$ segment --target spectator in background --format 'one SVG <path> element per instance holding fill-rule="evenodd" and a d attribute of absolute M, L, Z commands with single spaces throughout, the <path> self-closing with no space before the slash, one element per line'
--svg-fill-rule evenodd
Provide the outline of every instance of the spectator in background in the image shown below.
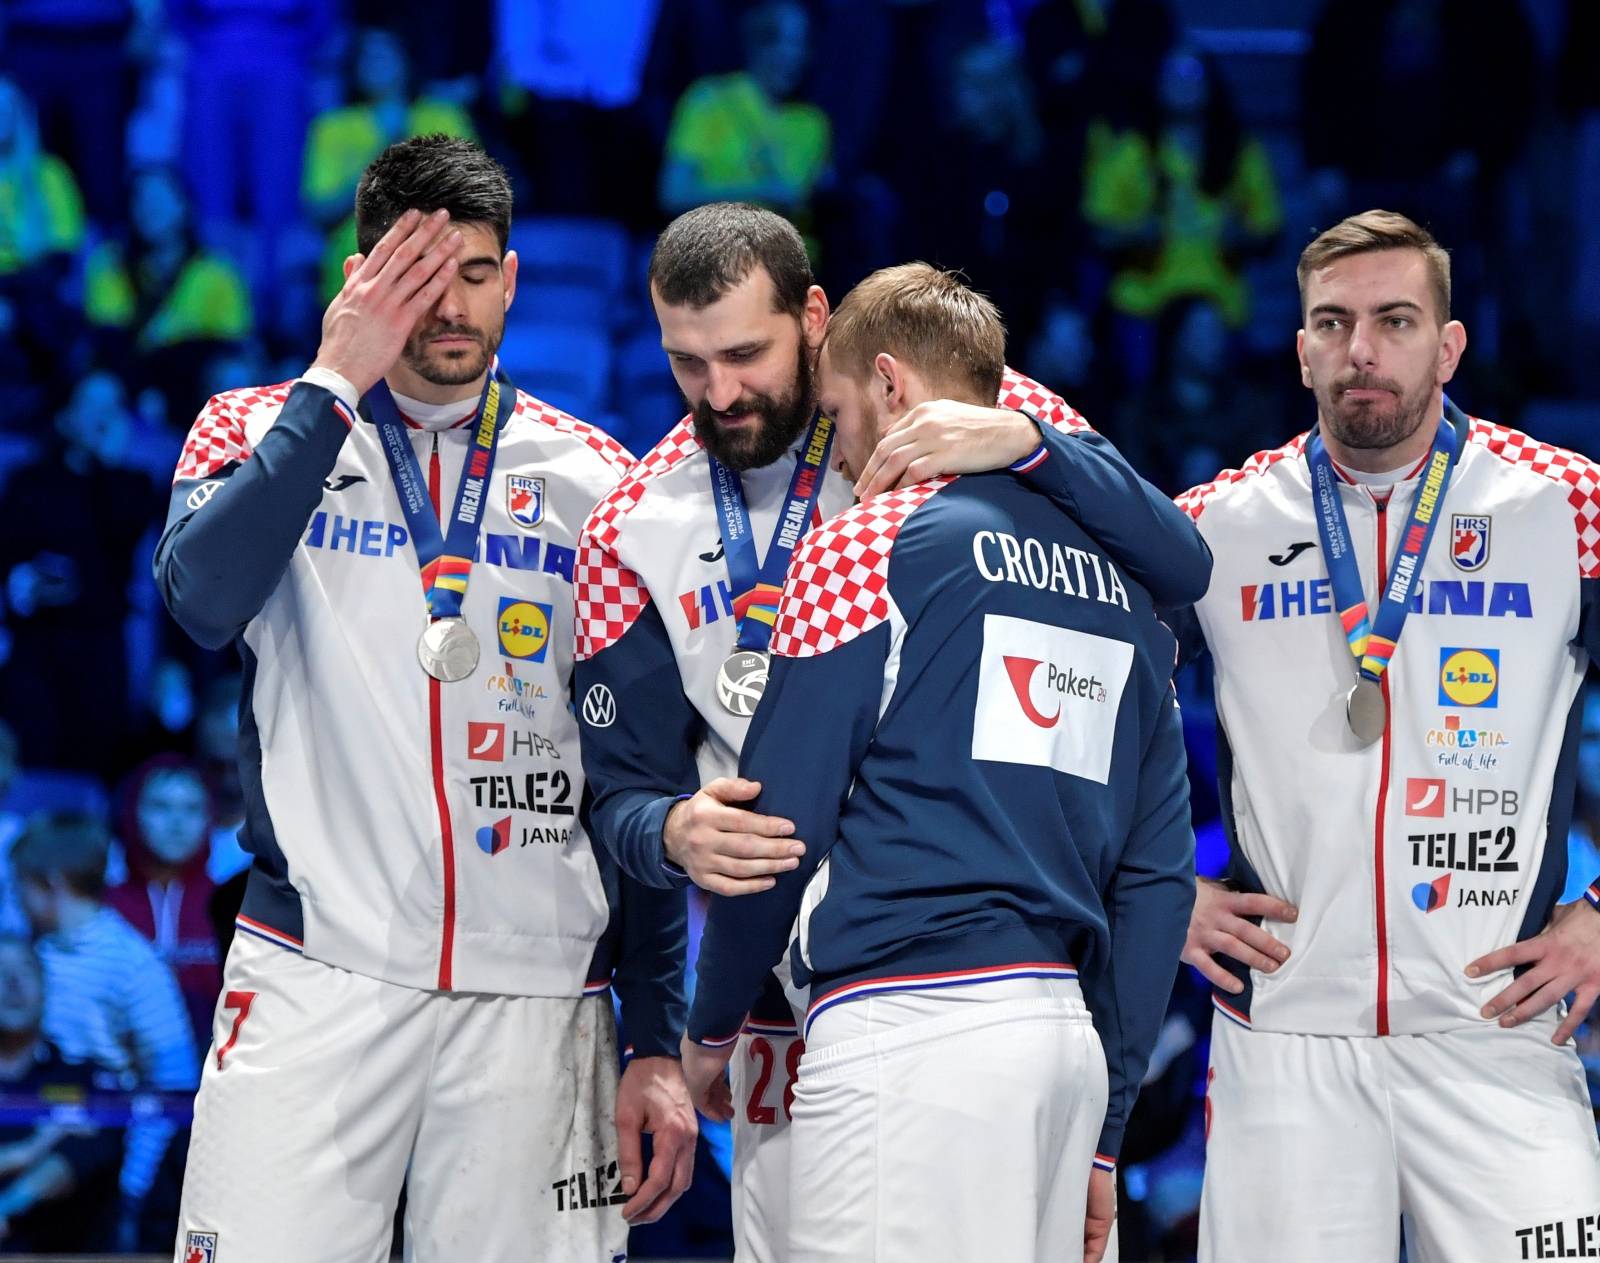
<path fill-rule="evenodd" d="M 243 877 L 251 861 L 238 842 L 238 833 L 244 821 L 245 804 L 240 772 L 240 716 L 242 677 L 235 671 L 213 678 L 202 693 L 195 733 L 195 755 L 207 782 L 212 812 L 207 874 L 219 887 L 235 876 Z M 231 912 L 226 919 L 230 927 L 234 918 Z M 259 741 L 252 727 L 252 741 Z"/>
<path fill-rule="evenodd" d="M 209 909 L 215 888 L 206 871 L 211 817 L 210 798 L 200 767 L 174 754 L 149 759 L 132 774 L 124 795 L 121 835 L 128 872 L 127 881 L 107 892 L 106 902 L 153 945 L 159 958 L 173 971 L 189 1015 L 197 1048 L 209 1044 L 212 1017 L 221 983 L 220 956 Z"/>
<path fill-rule="evenodd" d="M 1066 281 L 1068 237 L 1042 218 L 1041 191 L 1052 178 L 1045 166 L 1045 137 L 1036 112 L 1032 91 L 1015 50 L 1003 42 L 987 39 L 966 45 L 955 55 L 950 71 L 948 100 L 940 105 L 943 117 L 934 119 L 929 159 L 897 177 L 896 191 L 902 199 L 901 230 L 908 254 L 966 272 L 974 287 L 991 297 L 1007 315 L 1008 324 L 1024 341 L 1038 322 L 1041 283 Z"/>
<path fill-rule="evenodd" d="M 1241 328 L 1249 314 L 1248 288 L 1239 268 L 1246 254 L 1266 248 L 1282 227 L 1282 210 L 1277 182 L 1263 144 L 1244 133 L 1229 91 L 1210 61 L 1187 48 L 1177 48 L 1164 60 L 1159 85 L 1160 114 L 1154 132 L 1118 128 L 1108 119 L 1097 119 L 1088 126 L 1082 215 L 1117 263 L 1108 296 L 1114 311 L 1140 321 L 1154 320 L 1168 305 L 1187 296 L 1211 301 L 1230 328 Z M 1148 347 L 1141 363 L 1134 365 L 1136 379 L 1147 375 L 1153 365 Z"/>
<path fill-rule="evenodd" d="M 207 346 L 247 338 L 254 327 L 252 300 L 243 276 L 229 259 L 202 246 L 195 232 L 188 199 L 175 168 L 156 167 L 137 172 L 132 180 L 130 206 L 131 235 L 126 246 L 115 240 L 104 242 L 87 256 L 85 276 L 85 311 L 105 359 L 131 373 L 139 387 L 158 387 L 166 398 L 168 416 L 179 410 L 177 401 L 192 398 Z"/>
<path fill-rule="evenodd" d="M 14 730 L 4 720 L 0 720 L 0 937 L 28 937 L 32 931 L 22 906 L 10 855 L 11 849 L 24 830 L 25 822 L 22 813 L 13 809 L 9 804 L 10 792 L 20 769 L 20 747 Z"/>
<path fill-rule="evenodd" d="M 740 25 L 746 59 L 743 71 L 704 77 L 691 84 L 677 104 L 667 138 L 660 187 L 660 205 L 671 216 L 709 201 L 748 201 L 782 213 L 806 231 L 810 225 L 812 198 L 829 174 L 832 139 L 830 120 L 818 106 L 796 99 L 809 57 L 810 21 L 806 9 L 794 0 L 766 0 L 746 12 Z"/>
<path fill-rule="evenodd" d="M 385 29 L 368 29 L 358 32 L 351 46 L 350 103 L 324 112 L 312 120 L 307 141 L 301 195 L 307 212 L 330 233 L 323 261 L 323 302 L 329 301 L 344 284 L 343 261 L 357 251 L 355 222 L 351 209 L 357 184 L 369 163 L 391 143 L 435 132 L 476 140 L 472 119 L 463 107 L 452 100 L 412 95 L 407 51 L 397 36 Z"/>
<path fill-rule="evenodd" d="M 189 1021 L 174 979 L 148 942 L 103 902 L 103 879 L 110 841 L 101 821 L 83 812 L 58 812 L 35 819 L 13 849 L 12 858 L 26 910 L 37 935 L 46 984 L 42 1031 L 73 1062 L 95 1062 L 117 1074 L 125 1087 L 189 1092 L 198 1082 L 198 1063 Z M 120 1180 L 126 1221 L 133 1219 L 175 1128 L 159 1118 L 129 1125 Z"/>
<path fill-rule="evenodd" d="M 44 400 L 42 392 L 23 384 L 30 379 L 46 382 L 64 374 L 68 353 L 77 340 L 70 332 L 64 295 L 74 253 L 81 249 L 85 236 L 84 210 L 77 182 L 65 161 L 42 149 L 33 106 L 13 81 L 0 76 L 0 340 L 8 349 L 0 353 L 0 367 L 6 372 L 0 428 L 20 428 L 37 417 Z"/>
<path fill-rule="evenodd" d="M 0 532 L 0 577 L 3 581 L 12 654 L 0 669 L 0 714 L 27 719 L 22 735 L 25 764 L 93 771 L 108 778 L 120 773 L 121 743 L 129 725 L 130 687 L 123 641 L 135 555 L 144 566 L 150 553 L 140 540 L 160 518 L 160 503 L 150 479 L 126 467 L 130 420 L 125 413 L 89 405 L 99 396 L 98 375 L 88 375 L 56 418 L 54 434 L 39 459 L 17 470 L 7 483 L 5 530 Z"/>
<path fill-rule="evenodd" d="M 120 218 L 125 176 L 124 127 L 132 104 L 133 70 L 128 50 L 144 42 L 142 23 L 159 9 L 148 0 L 5 0 L 0 38 L 0 67 L 16 81 L 38 109 L 47 146 L 65 157 L 81 177 L 90 215 L 103 226 Z"/>
<path fill-rule="evenodd" d="M 210 244 L 236 239 L 257 251 L 248 269 L 258 304 L 266 309 L 289 231 L 298 219 L 299 182 L 312 82 L 335 51 L 338 11 L 335 0 L 163 0 L 169 21 L 187 44 L 185 141 L 183 149 L 189 186 L 195 192 L 200 233 Z M 272 311 L 262 323 L 273 328 Z"/>
<path fill-rule="evenodd" d="M 0 77 L 0 276 L 13 277 L 46 263 L 53 256 L 68 257 L 82 246 L 85 233 L 84 208 L 77 181 L 65 160 L 42 150 L 34 106 L 11 79 Z"/>
<path fill-rule="evenodd" d="M 0 1124 L 0 1252 L 106 1252 L 115 1246 L 118 1173 L 123 1153 L 121 1130 L 46 1122 Z M 59 1048 L 41 1032 L 41 1021 L 45 1003 L 45 976 L 33 945 L 25 938 L 4 937 L 0 939 L 0 1094 L 43 1098 L 58 1106 L 79 1103 L 90 1091 L 115 1089 L 116 1083 L 90 1061 L 68 1061 Z"/>

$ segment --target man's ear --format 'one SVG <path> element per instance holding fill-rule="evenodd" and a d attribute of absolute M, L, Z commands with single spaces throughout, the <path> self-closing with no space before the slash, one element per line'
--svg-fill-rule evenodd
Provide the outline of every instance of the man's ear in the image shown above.
<path fill-rule="evenodd" d="M 503 257 L 502 264 L 502 274 L 504 293 L 504 310 L 509 310 L 515 296 L 519 262 L 518 256 L 515 250 L 508 250 Z"/>
<path fill-rule="evenodd" d="M 820 350 L 830 316 L 830 309 L 827 296 L 820 286 L 813 285 L 808 289 L 800 320 L 803 339 L 814 355 Z"/>
<path fill-rule="evenodd" d="M 904 370 L 895 357 L 887 352 L 880 352 L 874 359 L 870 391 L 887 409 L 891 414 L 897 414 L 906 408 L 907 381 Z"/>

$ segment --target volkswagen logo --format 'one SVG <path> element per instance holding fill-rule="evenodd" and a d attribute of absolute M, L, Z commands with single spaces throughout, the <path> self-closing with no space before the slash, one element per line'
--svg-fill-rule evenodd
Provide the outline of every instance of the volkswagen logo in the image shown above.
<path fill-rule="evenodd" d="M 198 510 L 206 504 L 224 484 L 219 480 L 213 480 L 204 483 L 191 492 L 186 499 L 187 506 L 192 510 Z"/>
<path fill-rule="evenodd" d="M 613 695 L 606 685 L 597 683 L 591 686 L 584 698 L 582 705 L 583 720 L 592 727 L 605 728 L 613 724 L 616 717 L 616 707 Z"/>

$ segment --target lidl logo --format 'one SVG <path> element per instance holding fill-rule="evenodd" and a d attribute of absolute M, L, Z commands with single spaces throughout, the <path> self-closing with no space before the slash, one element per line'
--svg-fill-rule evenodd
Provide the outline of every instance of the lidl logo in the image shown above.
<path fill-rule="evenodd" d="M 509 834 L 511 817 L 507 816 L 492 824 L 481 827 L 476 831 L 476 841 L 481 850 L 491 856 L 497 855 L 509 847 Z"/>
<path fill-rule="evenodd" d="M 1499 672 L 1499 649 L 1458 648 L 1445 647 L 1440 650 L 1438 705 L 1478 708 L 1494 708 L 1498 706 Z"/>
<path fill-rule="evenodd" d="M 507 597 L 501 597 L 499 602 L 498 633 L 500 652 L 507 659 L 544 663 L 549 642 L 552 619 L 552 607 L 542 603 Z"/>
<path fill-rule="evenodd" d="M 1411 891 L 1414 905 L 1426 913 L 1432 913 L 1445 906 L 1448 898 L 1451 874 L 1447 873 L 1431 882 L 1417 883 Z"/>

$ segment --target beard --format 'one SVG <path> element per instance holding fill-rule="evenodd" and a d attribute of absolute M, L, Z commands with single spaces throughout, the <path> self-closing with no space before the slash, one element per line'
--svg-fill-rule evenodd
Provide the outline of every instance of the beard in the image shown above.
<path fill-rule="evenodd" d="M 504 328 L 503 318 L 500 326 L 491 332 L 464 325 L 438 324 L 411 336 L 407 341 L 401 357 L 404 364 L 421 378 L 435 385 L 452 386 L 470 383 L 485 373 L 502 340 Z M 471 339 L 477 344 L 470 348 L 442 350 L 431 346 L 431 340 L 446 335 Z"/>
<path fill-rule="evenodd" d="M 1410 438 L 1426 421 L 1435 382 L 1428 381 L 1407 393 L 1398 382 L 1369 374 L 1352 372 L 1339 377 L 1327 386 L 1317 386 L 1314 391 L 1322 421 L 1328 433 L 1340 444 L 1352 450 L 1391 449 Z M 1352 389 L 1378 389 L 1394 392 L 1394 400 L 1386 402 L 1360 401 L 1346 402 L 1345 393 Z"/>
<path fill-rule="evenodd" d="M 761 394 L 742 395 L 729 409 L 714 410 L 704 399 L 692 411 L 695 432 L 708 453 L 731 470 L 739 471 L 769 466 L 787 451 L 812 419 L 816 404 L 810 351 L 802 339 L 798 348 L 794 380 L 789 390 L 780 397 Z M 760 418 L 756 425 L 727 430 L 718 418 L 749 413 Z"/>

